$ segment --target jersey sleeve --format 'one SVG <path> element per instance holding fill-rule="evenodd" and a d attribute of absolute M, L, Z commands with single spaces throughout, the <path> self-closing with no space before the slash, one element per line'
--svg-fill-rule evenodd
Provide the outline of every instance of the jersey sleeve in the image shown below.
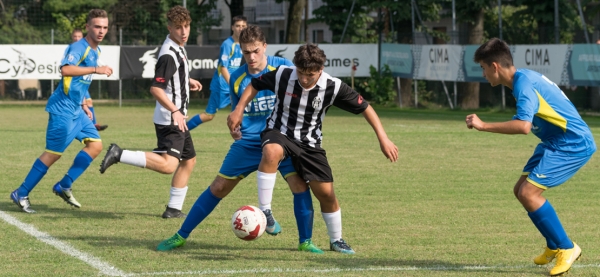
<path fill-rule="evenodd" d="M 64 56 L 61 62 L 61 67 L 67 65 L 77 65 L 79 61 L 82 57 L 83 56 L 83 52 L 82 51 L 78 51 L 78 47 L 74 47 L 74 45 L 69 45 L 65 51 Z"/>
<path fill-rule="evenodd" d="M 235 110 L 236 107 L 239 102 L 240 97 L 243 92 L 242 87 L 238 88 L 241 90 L 237 93 L 239 94 L 236 94 L 234 88 L 235 85 L 233 81 L 229 83 L 229 94 L 231 103 L 231 107 L 232 111 Z M 237 78 L 239 78 L 239 76 L 234 76 Z"/>
<path fill-rule="evenodd" d="M 362 113 L 369 106 L 368 102 L 364 100 L 362 96 L 347 85 L 342 82 L 339 89 L 337 96 L 335 97 L 333 105 L 346 111 L 356 114 Z"/>
<path fill-rule="evenodd" d="M 539 100 L 536 92 L 532 83 L 528 79 L 524 78 L 521 78 L 515 83 L 513 93 L 517 101 L 516 105 L 517 109 L 517 113 L 513 116 L 513 120 L 519 120 L 531 122 L 533 121 L 533 118 L 539 106 Z"/>
<path fill-rule="evenodd" d="M 276 76 L 277 72 L 280 68 L 278 66 L 278 69 L 273 71 L 268 72 L 262 75 L 257 78 L 252 78 L 251 83 L 252 87 L 259 91 L 264 90 L 270 90 L 274 92 L 276 92 L 275 87 L 276 80 Z"/>
<path fill-rule="evenodd" d="M 220 54 L 218 63 L 223 67 L 228 67 L 229 65 L 229 56 L 232 49 L 230 44 L 226 42 L 225 42 L 221 45 L 220 50 Z"/>
<path fill-rule="evenodd" d="M 175 62 L 172 56 L 168 55 L 162 55 L 158 60 L 155 69 L 155 75 L 152 82 L 152 86 L 161 88 L 162 90 L 166 89 L 169 81 L 173 76 L 177 70 Z"/>

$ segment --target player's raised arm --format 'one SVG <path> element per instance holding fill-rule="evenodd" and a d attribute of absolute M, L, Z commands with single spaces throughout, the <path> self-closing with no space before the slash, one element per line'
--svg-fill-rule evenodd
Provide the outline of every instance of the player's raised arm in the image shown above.
<path fill-rule="evenodd" d="M 467 127 L 470 129 L 474 128 L 479 131 L 483 131 L 495 133 L 508 134 L 527 134 L 530 132 L 532 124 L 531 122 L 520 120 L 513 120 L 505 122 L 489 123 L 484 122 L 475 114 L 467 115 L 466 120 Z"/>

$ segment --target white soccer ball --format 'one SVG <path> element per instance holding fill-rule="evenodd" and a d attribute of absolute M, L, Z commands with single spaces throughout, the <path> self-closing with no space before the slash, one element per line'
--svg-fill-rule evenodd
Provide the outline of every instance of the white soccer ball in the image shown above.
<path fill-rule="evenodd" d="M 239 238 L 245 240 L 254 240 L 260 237 L 264 232 L 266 228 L 267 223 L 266 218 L 263 212 L 258 208 L 254 206 L 249 205 L 240 207 L 233 215 L 231 222 L 232 229 L 235 235 Z"/>

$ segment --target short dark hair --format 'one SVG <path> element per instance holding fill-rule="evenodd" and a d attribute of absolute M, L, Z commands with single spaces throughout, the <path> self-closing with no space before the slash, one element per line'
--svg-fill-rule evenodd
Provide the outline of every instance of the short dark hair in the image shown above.
<path fill-rule="evenodd" d="M 108 18 L 107 13 L 105 10 L 99 9 L 93 9 L 89 11 L 86 22 L 88 22 L 89 23 L 92 19 L 97 18 Z"/>
<path fill-rule="evenodd" d="M 316 44 L 308 43 L 307 44 L 301 45 L 295 53 L 293 60 L 293 62 L 298 69 L 302 71 L 314 72 L 323 69 L 324 65 L 326 61 L 326 56 L 323 50 L 319 48 Z"/>
<path fill-rule="evenodd" d="M 182 26 L 187 23 L 191 23 L 191 17 L 189 11 L 185 8 L 182 6 L 178 5 L 173 7 L 167 12 L 167 19 L 169 24 L 172 24 L 176 26 Z"/>
<path fill-rule="evenodd" d="M 243 29 L 241 33 L 240 32 L 239 43 L 242 44 L 258 42 L 266 43 L 266 39 L 264 33 L 261 28 L 255 25 L 249 25 L 247 28 Z"/>
<path fill-rule="evenodd" d="M 509 67 L 513 66 L 513 60 L 510 48 L 506 42 L 497 38 L 493 38 L 488 41 L 480 46 L 474 53 L 474 61 L 478 63 L 482 62 L 490 66 L 493 62 L 499 63 L 502 67 Z"/>
<path fill-rule="evenodd" d="M 78 28 L 77 28 L 73 29 L 73 30 L 71 34 L 73 34 L 78 33 L 78 32 L 83 34 L 83 33 L 82 29 Z"/>
<path fill-rule="evenodd" d="M 247 18 L 246 17 L 242 15 L 237 15 L 239 16 L 234 16 L 232 19 L 232 27 L 236 22 L 241 21 L 247 22 Z"/>

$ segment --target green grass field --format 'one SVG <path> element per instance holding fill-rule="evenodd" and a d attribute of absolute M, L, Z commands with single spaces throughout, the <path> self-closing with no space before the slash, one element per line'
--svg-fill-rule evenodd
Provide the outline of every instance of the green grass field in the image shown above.
<path fill-rule="evenodd" d="M 273 210 L 284 231 L 276 237 L 265 235 L 256 241 L 248 242 L 236 238 L 230 230 L 230 217 L 239 206 L 257 203 L 255 174 L 243 181 L 192 234 L 183 248 L 167 253 L 160 253 L 154 250 L 158 243 L 178 231 L 183 219 L 160 219 L 169 196 L 170 176 L 126 165 L 115 165 L 102 175 L 98 171 L 103 152 L 74 185 L 74 194 L 82 205 L 82 209 L 73 209 L 52 193 L 51 188 L 65 173 L 82 145 L 75 141 L 30 195 L 35 214 L 23 214 L 9 199 L 10 192 L 20 185 L 34 161 L 44 151 L 47 114 L 42 106 L 0 106 L 0 200 L 0 276 L 95 276 L 110 273 L 127 276 L 223 275 L 256 276 L 304 276 L 317 274 L 335 276 L 546 276 L 550 267 L 533 266 L 532 258 L 542 252 L 545 243 L 512 193 L 512 188 L 538 141 L 534 135 L 499 135 L 468 130 L 463 122 L 467 112 L 377 109 L 388 135 L 399 146 L 400 156 L 398 163 L 388 162 L 381 152 L 374 132 L 362 117 L 332 109 L 324 122 L 324 145 L 334 172 L 336 193 L 342 207 L 344 237 L 356 251 L 357 255 L 344 255 L 330 251 L 317 255 L 296 251 L 298 241 L 292 205 L 292 196 L 284 181 L 279 177 L 274 193 Z M 583 249 L 583 257 L 570 272 L 570 276 L 600 276 L 600 233 L 598 228 L 600 160 L 596 156 L 566 184 L 545 193 L 556 209 L 568 233 Z M 96 106 L 99 121 L 110 126 L 102 135 L 105 150 L 112 141 L 127 149 L 151 150 L 156 144 L 152 121 L 153 105 L 121 107 Z M 192 131 L 198 158 L 184 207 L 186 213 L 200 194 L 213 181 L 232 140 L 224 124 L 228 111 L 221 111 L 212 122 Z M 313 197 L 315 207 L 314 242 L 328 251 L 328 237 L 319 209 L 318 201 Z M 511 119 L 512 112 L 479 112 L 483 121 L 505 121 Z M 600 132 L 600 118 L 584 117 L 597 137 Z M 191 113 L 203 112 L 203 106 L 193 106 Z M 42 232 L 35 236 L 26 233 L 24 229 Z M 65 254 L 74 249 L 79 252 Z"/>

